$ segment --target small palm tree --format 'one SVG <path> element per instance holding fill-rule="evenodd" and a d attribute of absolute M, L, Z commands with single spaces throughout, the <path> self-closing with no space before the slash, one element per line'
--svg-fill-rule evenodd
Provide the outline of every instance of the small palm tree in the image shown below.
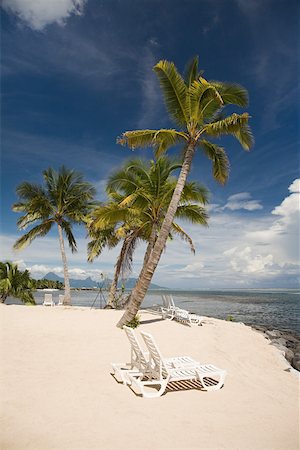
<path fill-rule="evenodd" d="M 120 273 L 125 271 L 128 273 L 131 269 L 134 250 L 140 240 L 148 243 L 143 265 L 147 264 L 176 185 L 176 179 L 171 176 L 173 172 L 181 168 L 181 166 L 165 157 L 161 157 L 157 161 L 145 162 L 137 160 L 129 161 L 122 169 L 111 176 L 108 181 L 107 188 L 108 197 L 112 200 L 109 204 L 96 208 L 92 214 L 93 219 L 90 225 L 95 238 L 89 245 L 89 256 L 91 260 L 100 254 L 104 245 L 114 246 L 120 241 L 124 241 L 115 267 L 115 273 L 109 296 L 108 304 L 113 305 Z M 176 217 L 185 220 L 207 226 L 207 215 L 205 210 L 199 203 L 203 204 L 207 203 L 207 191 L 203 186 L 196 183 L 187 183 L 184 188 L 182 197 L 176 213 Z M 169 235 L 170 240 L 176 234 L 189 243 L 191 250 L 195 252 L 192 240 L 179 224 L 173 221 Z"/>
<path fill-rule="evenodd" d="M 39 223 L 15 242 L 14 249 L 21 249 L 30 244 L 35 238 L 45 236 L 52 228 L 56 223 L 58 230 L 60 247 L 64 272 L 65 291 L 64 302 L 65 305 L 71 305 L 71 300 L 70 287 L 66 255 L 65 251 L 63 233 L 65 234 L 72 252 L 77 251 L 77 245 L 72 230 L 72 225 L 83 223 L 85 215 L 89 212 L 93 198 L 95 194 L 95 190 L 93 186 L 84 180 L 82 175 L 72 170 L 71 171 L 62 166 L 58 172 L 50 168 L 43 172 L 44 186 L 39 185 L 26 182 L 21 183 L 17 188 L 17 193 L 20 201 L 13 205 L 13 211 L 25 213 L 17 222 L 18 228 L 22 230 L 34 224 Z"/>
<path fill-rule="evenodd" d="M 18 265 L 7 261 L 6 263 L 0 262 L 0 302 L 5 304 L 7 297 L 11 296 L 20 299 L 23 303 L 30 304 L 36 304 L 32 293 L 33 285 L 28 270 L 22 271 L 18 270 Z"/>
<path fill-rule="evenodd" d="M 198 70 L 198 60 L 196 56 L 188 67 L 185 78 L 180 75 L 173 63 L 164 60 L 155 65 L 154 70 L 158 76 L 170 117 L 180 129 L 141 130 L 125 132 L 118 141 L 121 145 L 126 145 L 132 149 L 153 146 L 157 157 L 166 152 L 173 145 L 182 144 L 184 149 L 182 166 L 172 198 L 158 237 L 148 262 L 144 268 L 132 293 L 131 302 L 118 324 L 120 327 L 129 322 L 135 316 L 146 293 L 165 246 L 191 165 L 196 150 L 202 151 L 212 162 L 214 178 L 223 185 L 228 178 L 229 164 L 224 148 L 211 141 L 210 138 L 218 138 L 224 135 L 232 135 L 239 141 L 245 150 L 249 150 L 252 144 L 252 135 L 248 125 L 249 117 L 248 113 L 237 114 L 233 113 L 226 117 L 223 116 L 224 108 L 228 105 L 232 104 L 242 107 L 246 106 L 248 102 L 247 91 L 240 85 L 214 81 L 207 81 Z"/>

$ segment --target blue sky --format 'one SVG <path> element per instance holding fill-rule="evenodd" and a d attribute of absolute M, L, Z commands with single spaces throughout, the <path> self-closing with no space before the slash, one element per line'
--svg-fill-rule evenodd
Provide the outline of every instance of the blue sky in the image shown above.
<path fill-rule="evenodd" d="M 117 145 L 115 140 L 123 131 L 141 128 L 159 128 L 173 126 L 167 116 L 156 77 L 151 69 L 159 59 L 173 60 L 181 72 L 192 56 L 197 55 L 206 78 L 238 82 L 249 90 L 251 122 L 256 144 L 250 153 L 245 153 L 231 137 L 222 140 L 231 161 L 231 176 L 225 188 L 212 181 L 210 163 L 199 155 L 195 158 L 190 178 L 203 182 L 211 190 L 210 227 L 206 230 L 191 225 L 186 226 L 196 244 L 196 256 L 191 255 L 183 243 L 170 243 L 153 281 L 165 286 L 199 288 L 297 287 L 299 283 L 299 151 L 299 4 L 292 0 L 119 0 L 64 0 L 49 2 L 45 0 L 2 0 L 2 60 L 1 171 L 2 175 L 1 212 L 1 259 L 19 260 L 21 267 L 30 268 L 34 276 L 42 276 L 50 270 L 62 273 L 56 233 L 38 240 L 25 250 L 16 254 L 11 247 L 18 234 L 16 223 L 17 215 L 11 211 L 11 204 L 16 201 L 15 188 L 22 180 L 41 182 L 41 171 L 50 166 L 58 168 L 62 164 L 80 171 L 98 187 L 98 198 L 105 199 L 104 189 L 106 177 L 133 153 Z M 86 243 L 84 230 L 77 229 L 79 253 L 69 256 L 71 276 L 78 278 L 90 275 L 97 279 L 100 270 L 111 276 L 117 251 L 106 252 L 92 265 L 86 263 Z M 138 273 L 143 254 L 142 246 L 137 252 L 134 276 Z M 150 150 L 136 150 L 136 156 L 153 157 Z"/>

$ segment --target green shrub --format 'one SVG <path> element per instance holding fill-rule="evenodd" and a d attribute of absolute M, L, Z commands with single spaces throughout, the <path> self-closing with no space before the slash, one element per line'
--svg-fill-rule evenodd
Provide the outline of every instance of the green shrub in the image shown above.
<path fill-rule="evenodd" d="M 131 321 L 126 324 L 128 327 L 133 328 L 133 329 L 138 327 L 140 324 L 140 316 L 138 315 L 136 315 Z"/>

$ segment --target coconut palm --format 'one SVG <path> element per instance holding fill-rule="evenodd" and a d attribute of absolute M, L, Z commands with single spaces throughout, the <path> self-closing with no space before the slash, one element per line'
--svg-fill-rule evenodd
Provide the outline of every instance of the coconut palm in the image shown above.
<path fill-rule="evenodd" d="M 122 169 L 111 176 L 108 181 L 107 188 L 108 195 L 112 201 L 108 204 L 94 209 L 92 225 L 94 234 L 99 236 L 99 241 L 95 240 L 90 243 L 90 258 L 92 259 L 102 251 L 103 245 L 115 246 L 118 241 L 124 241 L 115 267 L 115 273 L 110 292 L 108 303 L 113 304 L 120 272 L 130 271 L 135 247 L 141 240 L 148 243 L 144 259 L 146 265 L 152 250 L 176 185 L 176 179 L 172 177 L 173 172 L 179 170 L 181 166 L 165 157 L 161 157 L 157 161 L 145 162 L 137 160 L 129 161 Z M 190 182 L 184 188 L 182 197 L 176 213 L 176 217 L 185 220 L 207 226 L 207 215 L 204 208 L 198 204 L 207 202 L 208 191 L 200 184 Z M 192 240 L 179 224 L 173 221 L 169 235 L 170 240 L 175 234 L 189 243 L 191 250 L 195 252 Z"/>
<path fill-rule="evenodd" d="M 248 102 L 247 91 L 240 85 L 214 81 L 207 81 L 198 71 L 198 60 L 196 56 L 187 69 L 184 79 L 178 72 L 174 63 L 163 60 L 154 66 L 154 70 L 158 76 L 168 112 L 172 120 L 178 126 L 178 130 L 172 129 L 126 131 L 118 140 L 119 144 L 126 145 L 132 149 L 153 146 L 157 157 L 165 153 L 172 145 L 183 144 L 183 163 L 173 195 L 166 215 L 148 262 L 142 271 L 133 292 L 127 309 L 118 324 L 120 327 L 129 322 L 136 314 L 145 295 L 159 261 L 171 228 L 172 224 L 191 166 L 196 149 L 203 153 L 212 161 L 213 173 L 214 178 L 223 185 L 227 181 L 229 169 L 229 162 L 224 148 L 211 141 L 211 138 L 218 138 L 224 135 L 231 135 L 237 139 L 245 150 L 249 150 L 253 141 L 251 132 L 248 124 L 249 118 L 248 113 L 224 115 L 224 108 L 231 104 L 244 108 Z"/>
<path fill-rule="evenodd" d="M 11 296 L 20 299 L 23 303 L 32 304 L 36 304 L 32 293 L 33 285 L 32 281 L 29 274 L 28 270 L 22 271 L 18 270 L 17 264 L 8 261 L 4 263 L 0 261 L 0 302 L 5 304 L 7 297 Z"/>
<path fill-rule="evenodd" d="M 43 172 L 44 186 L 26 182 L 21 183 L 17 188 L 17 193 L 20 201 L 13 205 L 13 211 L 25 213 L 17 222 L 18 227 L 21 231 L 29 226 L 36 225 L 15 242 L 14 249 L 22 249 L 31 243 L 35 238 L 44 236 L 49 233 L 53 226 L 57 225 L 62 260 L 63 264 L 65 288 L 64 305 L 70 305 L 71 301 L 70 286 L 63 234 L 67 237 L 68 243 L 72 252 L 77 251 L 76 241 L 72 229 L 72 225 L 82 223 L 86 214 L 88 213 L 91 207 L 91 203 L 95 194 L 95 190 L 92 185 L 84 180 L 82 175 L 72 170 L 69 170 L 63 166 L 57 171 L 51 168 L 48 169 Z"/>

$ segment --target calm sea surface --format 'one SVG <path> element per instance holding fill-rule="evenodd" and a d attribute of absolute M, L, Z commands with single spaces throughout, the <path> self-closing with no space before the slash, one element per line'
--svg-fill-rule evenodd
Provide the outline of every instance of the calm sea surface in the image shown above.
<path fill-rule="evenodd" d="M 300 333 L 300 290 L 277 290 L 209 291 L 149 291 L 143 303 L 142 307 L 150 307 L 155 304 L 162 304 L 161 294 L 172 294 L 176 305 L 190 311 L 201 315 L 224 319 L 229 316 L 233 317 L 235 321 L 249 324 L 264 325 L 268 327 L 284 330 L 291 330 Z M 77 306 L 92 307 L 99 308 L 104 306 L 105 302 L 103 294 L 100 294 L 95 291 L 74 291 L 72 294 L 72 305 Z M 37 304 L 41 304 L 43 300 L 44 292 L 36 292 L 35 297 Z M 57 304 L 59 291 L 53 293 L 53 299 Z M 19 303 L 12 299 L 7 303 Z"/>

